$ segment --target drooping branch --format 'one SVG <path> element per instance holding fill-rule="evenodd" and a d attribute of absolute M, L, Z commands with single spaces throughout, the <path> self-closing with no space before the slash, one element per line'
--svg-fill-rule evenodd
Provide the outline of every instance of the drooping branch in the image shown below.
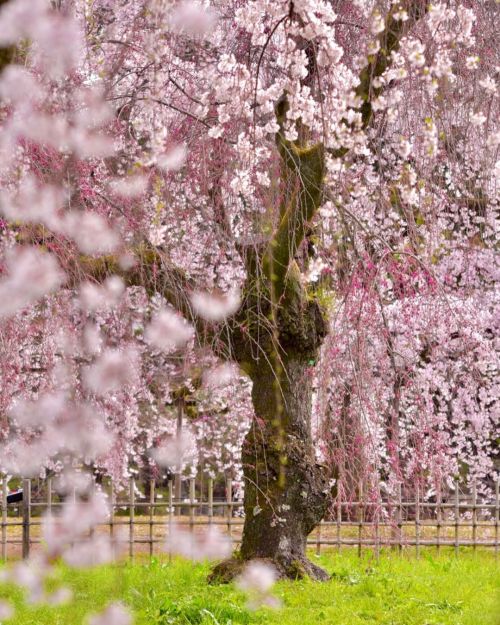
<path fill-rule="evenodd" d="M 89 278 L 101 282 L 111 275 L 117 275 L 121 277 L 127 286 L 143 286 L 149 294 L 157 293 L 162 295 L 170 305 L 183 315 L 188 320 L 193 321 L 195 317 L 189 297 L 194 288 L 193 284 L 181 269 L 173 265 L 161 254 L 160 250 L 149 244 L 144 243 L 134 248 L 134 261 L 132 265 L 122 263 L 117 255 L 107 255 L 96 257 L 81 255 L 76 258 L 75 267 L 71 267 L 72 286 L 76 286 L 82 279 Z"/>
<path fill-rule="evenodd" d="M 373 101 L 382 93 L 384 86 L 374 86 L 375 79 L 380 78 L 389 66 L 391 62 L 391 54 L 399 49 L 401 39 L 416 22 L 424 15 L 428 8 L 428 2 L 424 0 L 409 0 L 402 6 L 395 5 L 386 18 L 385 27 L 379 37 L 379 43 L 380 47 L 377 53 L 368 57 L 369 63 L 363 69 L 359 77 L 360 82 L 354 93 L 363 101 L 357 111 L 361 113 L 363 128 L 367 128 L 373 118 Z M 409 18 L 403 21 L 401 11 L 404 7 Z"/>
<path fill-rule="evenodd" d="M 264 254 L 264 268 L 273 285 L 274 295 L 277 300 L 283 295 L 289 266 L 304 238 L 308 225 L 321 205 L 325 170 L 325 146 L 320 142 L 309 146 L 305 140 L 291 141 L 286 139 L 284 128 L 289 105 L 286 93 L 278 101 L 275 112 L 279 127 L 276 140 L 282 163 L 281 180 L 285 192 L 280 208 L 280 221 L 277 229 Z M 373 118 L 373 102 L 381 93 L 384 87 L 375 85 L 375 79 L 381 77 L 391 63 L 391 54 L 398 50 L 402 38 L 415 23 L 424 15 L 428 8 L 428 3 L 424 0 L 409 0 L 402 6 L 394 7 L 388 14 L 385 27 L 379 38 L 380 48 L 376 54 L 368 58 L 368 63 L 360 73 L 358 86 L 355 92 L 362 103 L 357 111 L 361 113 L 363 129 L 367 128 Z M 339 159 L 348 153 L 348 148 L 341 147 L 331 154 Z M 409 19 L 401 20 L 403 7 Z"/>

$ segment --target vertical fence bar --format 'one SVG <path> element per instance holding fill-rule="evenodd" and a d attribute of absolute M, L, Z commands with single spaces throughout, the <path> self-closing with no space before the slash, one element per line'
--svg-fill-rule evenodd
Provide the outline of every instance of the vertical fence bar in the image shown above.
<path fill-rule="evenodd" d="M 110 480 L 109 492 L 110 508 L 109 534 L 110 538 L 113 539 L 114 537 L 114 503 L 115 505 L 114 498 L 115 494 L 112 480 Z"/>
<path fill-rule="evenodd" d="M 232 499 L 232 479 L 228 477 L 226 484 L 226 490 L 227 512 L 227 522 L 228 534 L 231 539 L 232 536 L 232 514 L 233 510 Z"/>
<path fill-rule="evenodd" d="M 316 534 L 316 555 L 320 557 L 321 551 L 321 529 L 322 521 L 319 521 L 321 522 L 317 525 Z"/>
<path fill-rule="evenodd" d="M 2 480 L 2 492 L 1 509 L 2 521 L 1 526 L 2 530 L 1 534 L 2 548 L 1 553 L 2 557 L 2 561 L 5 562 L 7 555 L 6 550 L 7 552 L 7 478 L 5 475 Z"/>
<path fill-rule="evenodd" d="M 173 507 L 173 480 L 169 478 L 168 485 L 168 504 L 169 502 L 168 511 L 168 529 L 169 533 L 168 540 L 170 544 L 172 539 L 173 520 L 173 516 L 174 512 Z M 172 552 L 169 548 L 169 562 L 173 561 L 172 560 Z"/>
<path fill-rule="evenodd" d="M 378 564 L 380 557 L 380 530 L 379 526 L 380 508 L 378 504 L 375 510 L 375 553 L 376 561 Z"/>
<path fill-rule="evenodd" d="M 92 499 L 94 499 L 96 491 L 96 483 L 94 479 L 92 479 L 91 485 L 90 487 L 90 491 Z M 93 538 L 95 534 L 95 528 L 96 526 L 92 523 L 90 530 L 90 537 Z M 50 502 L 52 499 L 52 491 L 51 482 L 49 487 L 48 485 L 48 492 L 50 492 Z"/>
<path fill-rule="evenodd" d="M 194 531 L 195 511 L 196 487 L 196 482 L 195 478 L 190 478 L 189 483 L 189 527 L 191 535 L 192 535 Z"/>
<path fill-rule="evenodd" d="M 494 527 L 495 545 L 495 557 L 498 561 L 499 547 L 499 527 L 500 505 L 500 479 L 497 479 L 495 487 L 495 523 Z"/>
<path fill-rule="evenodd" d="M 135 511 L 135 478 L 130 478 L 129 485 L 129 555 L 132 561 L 134 557 L 134 533 Z"/>
<path fill-rule="evenodd" d="M 476 553 L 477 547 L 477 484 L 475 478 L 472 485 L 472 532 L 473 552 Z"/>
<path fill-rule="evenodd" d="M 341 494 L 340 479 L 338 483 L 337 496 L 337 506 L 336 523 L 337 521 L 336 531 L 337 549 L 340 554 L 341 547 L 341 535 L 342 515 Z"/>
<path fill-rule="evenodd" d="M 208 523 L 211 525 L 213 522 L 213 479 L 210 477 L 208 480 L 208 484 L 207 488 L 208 492 Z"/>
<path fill-rule="evenodd" d="M 47 489 L 47 511 L 49 518 L 52 514 L 52 504 L 53 500 L 52 489 L 52 478 L 50 477 L 46 479 Z"/>
<path fill-rule="evenodd" d="M 364 514 L 363 495 L 364 497 L 363 490 L 363 483 L 364 482 L 360 481 L 359 486 L 359 497 L 358 520 L 358 557 L 361 557 L 362 553 L 362 540 L 363 534 Z"/>
<path fill-rule="evenodd" d="M 403 542 L 402 529 L 403 506 L 402 503 L 402 487 L 401 482 L 398 482 L 397 495 L 398 499 L 397 506 L 398 506 L 397 511 L 397 530 L 398 552 L 400 556 L 402 553 Z"/>
<path fill-rule="evenodd" d="M 454 529 L 455 533 L 454 538 L 454 548 L 455 556 L 457 557 L 459 553 L 459 542 L 460 520 L 460 511 L 459 507 L 460 503 L 459 496 L 459 481 L 455 479 L 454 516 L 454 522 L 455 524 Z"/>
<path fill-rule="evenodd" d="M 436 513 L 437 517 L 436 530 L 436 546 L 437 554 L 440 555 L 441 539 L 442 512 L 442 494 L 441 485 L 440 483 L 438 490 L 436 501 Z"/>
<path fill-rule="evenodd" d="M 24 560 L 30 556 L 30 533 L 31 511 L 31 479 L 23 479 L 23 492 L 22 515 L 22 556 Z"/>
<path fill-rule="evenodd" d="M 154 508 L 155 498 L 155 481 L 153 478 L 150 482 L 150 497 L 149 504 L 150 502 L 149 511 L 149 552 L 151 558 L 154 552 L 154 514 L 155 506 Z"/>
<path fill-rule="evenodd" d="M 416 558 L 419 559 L 420 557 L 420 492 L 419 487 L 417 482 L 415 497 L 415 538 Z"/>

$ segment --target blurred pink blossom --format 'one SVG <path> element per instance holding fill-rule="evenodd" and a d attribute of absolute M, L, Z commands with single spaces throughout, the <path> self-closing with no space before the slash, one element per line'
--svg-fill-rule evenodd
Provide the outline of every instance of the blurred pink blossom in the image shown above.
<path fill-rule="evenodd" d="M 7 276 L 0 279 L 0 316 L 9 316 L 28 305 L 35 302 L 43 296 L 52 292 L 64 282 L 65 276 L 54 256 L 33 247 L 17 247 L 7 256 Z"/>
<path fill-rule="evenodd" d="M 89 619 L 89 625 L 132 625 L 133 621 L 130 611 L 121 603 L 116 602 L 108 605 L 108 606 L 105 610 Z"/>
<path fill-rule="evenodd" d="M 208 35 L 210 31 L 214 28 L 216 21 L 214 13 L 200 2 L 189 0 L 185 0 L 177 5 L 172 12 L 170 18 L 170 25 L 172 30 L 181 34 L 184 34 L 190 37 L 202 37 Z"/>
<path fill-rule="evenodd" d="M 168 553 L 181 556 L 185 558 L 197 561 L 223 559 L 229 557 L 232 552 L 232 543 L 230 537 L 223 534 L 214 526 L 209 527 L 206 531 L 201 534 L 196 534 L 181 530 L 174 525 L 171 529 L 170 533 L 166 540 L 165 549 Z"/>
<path fill-rule="evenodd" d="M 206 387 L 214 389 L 227 386 L 229 384 L 238 376 L 238 367 L 232 363 L 225 363 L 223 364 L 208 370 L 203 373 L 203 382 Z"/>
<path fill-rule="evenodd" d="M 270 593 L 277 579 L 277 571 L 271 564 L 265 561 L 254 560 L 249 562 L 245 567 L 242 573 L 237 580 L 237 586 L 248 594 L 249 600 L 247 604 L 250 609 L 257 609 L 262 606 L 277 608 L 281 605 L 279 599 Z"/>
<path fill-rule="evenodd" d="M 83 372 L 83 380 L 88 389 L 100 395 L 119 390 L 123 387 L 132 384 L 137 380 L 139 364 L 139 359 L 136 350 L 129 348 L 124 349 L 108 349 L 96 360 L 94 364 L 85 368 Z"/>
<path fill-rule="evenodd" d="M 180 170 L 186 160 L 187 152 L 186 146 L 182 145 L 177 145 L 172 147 L 166 152 L 157 156 L 156 162 L 159 168 L 165 171 L 176 171 Z"/>
<path fill-rule="evenodd" d="M 11 619 L 14 615 L 14 610 L 13 606 L 9 602 L 2 600 L 0 600 L 0 622 Z"/>
<path fill-rule="evenodd" d="M 110 308 L 116 306 L 119 302 L 125 290 L 125 286 L 122 279 L 115 275 L 107 278 L 102 285 L 95 284 L 88 282 L 83 283 L 80 288 L 80 303 L 83 309 L 92 312 L 97 310 Z"/>
<path fill-rule="evenodd" d="M 192 433 L 185 429 L 184 431 L 163 443 L 158 447 L 151 450 L 151 456 L 159 465 L 180 471 L 183 464 L 190 463 L 196 460 L 197 452 L 196 440 Z"/>
<path fill-rule="evenodd" d="M 64 232 L 75 240 L 80 250 L 87 254 L 102 254 L 109 253 L 115 250 L 119 243 L 119 237 L 117 233 L 110 228 L 106 220 L 99 214 L 87 211 L 81 212 L 74 211 L 66 214 L 64 222 Z"/>
<path fill-rule="evenodd" d="M 238 309 L 240 305 L 240 295 L 239 290 L 232 290 L 225 294 L 213 291 L 212 293 L 196 292 L 192 293 L 191 300 L 193 307 L 198 314 L 207 320 L 215 322 L 220 321 L 234 314 Z"/>
<path fill-rule="evenodd" d="M 146 342 L 153 346 L 166 352 L 173 350 L 182 346 L 191 339 L 194 333 L 194 329 L 182 318 L 180 314 L 169 308 L 164 308 L 153 317 L 152 321 L 146 328 L 144 335 Z"/>

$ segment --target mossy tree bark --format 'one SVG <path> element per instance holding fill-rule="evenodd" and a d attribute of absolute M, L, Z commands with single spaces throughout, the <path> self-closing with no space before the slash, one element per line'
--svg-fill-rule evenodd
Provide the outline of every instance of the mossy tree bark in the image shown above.
<path fill-rule="evenodd" d="M 311 432 L 311 419 L 314 365 L 325 330 L 325 324 L 320 309 L 315 302 L 302 301 L 302 310 L 291 307 L 279 319 L 281 328 L 279 357 L 268 348 L 248 366 L 248 360 L 243 364 L 253 381 L 252 396 L 255 416 L 244 442 L 242 456 L 245 484 L 244 512 L 245 518 L 242 542 L 238 558 L 218 565 L 212 573 L 211 581 L 229 581 L 249 559 L 262 558 L 272 562 L 281 577 L 294 578 L 307 576 L 322 580 L 329 576 L 306 558 L 306 538 L 324 516 L 331 490 L 330 481 L 331 475 L 317 463 Z"/>

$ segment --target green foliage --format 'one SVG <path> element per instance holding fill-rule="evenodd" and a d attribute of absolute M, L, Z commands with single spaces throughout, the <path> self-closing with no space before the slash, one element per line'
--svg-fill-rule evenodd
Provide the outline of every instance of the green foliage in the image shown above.
<path fill-rule="evenodd" d="M 78 625 L 84 622 L 85 613 L 99 611 L 110 601 L 120 599 L 134 610 L 137 625 L 403 625 L 498 625 L 500 613 L 500 570 L 492 552 L 464 553 L 456 560 L 451 553 L 438 556 L 426 554 L 420 560 L 391 553 L 384 554 L 378 563 L 368 554 L 359 560 L 354 551 L 322 556 L 318 562 L 332 573 L 332 581 L 325 583 L 316 583 L 306 580 L 298 582 L 283 582 L 277 585 L 275 592 L 285 606 L 280 612 L 263 608 L 253 613 L 245 608 L 245 596 L 232 585 L 211 587 L 205 582 L 209 567 L 178 561 L 170 564 L 155 560 L 150 563 L 102 567 L 89 571 L 73 571 L 59 567 L 51 585 L 55 588 L 61 584 L 68 585 L 73 589 L 75 599 L 70 605 L 59 607 L 37 607 L 26 605 L 19 590 L 0 585 L 0 599 L 7 598 L 15 602 L 19 609 L 13 621 L 5 621 L 5 625 Z"/>

